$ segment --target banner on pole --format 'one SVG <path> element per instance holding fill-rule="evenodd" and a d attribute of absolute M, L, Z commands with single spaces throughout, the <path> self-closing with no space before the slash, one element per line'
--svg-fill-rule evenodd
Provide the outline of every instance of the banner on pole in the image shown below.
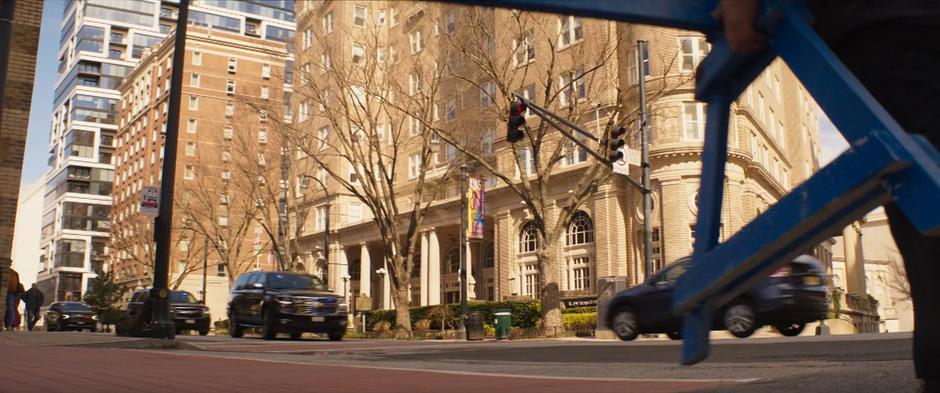
<path fill-rule="evenodd" d="M 160 188 L 153 186 L 145 186 L 142 190 L 142 199 L 139 211 L 143 215 L 152 217 L 156 217 L 159 215 L 160 195 Z"/>
<path fill-rule="evenodd" d="M 484 180 L 480 178 L 468 178 L 468 192 L 465 196 L 467 199 L 467 220 L 468 226 L 466 229 L 467 239 L 483 239 L 484 235 L 484 220 L 485 198 Z"/>

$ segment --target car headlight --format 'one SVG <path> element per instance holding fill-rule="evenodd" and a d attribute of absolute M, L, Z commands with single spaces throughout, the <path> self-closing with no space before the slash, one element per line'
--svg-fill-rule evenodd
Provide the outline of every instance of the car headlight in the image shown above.
<path fill-rule="evenodd" d="M 291 297 L 287 296 L 279 296 L 275 298 L 277 302 L 282 305 L 291 305 L 293 304 L 293 300 Z"/>
<path fill-rule="evenodd" d="M 93 315 L 91 318 L 94 320 L 98 320 L 100 318 L 96 315 Z"/>
<path fill-rule="evenodd" d="M 62 317 L 64 319 L 68 319 L 71 317 L 67 314 L 63 314 Z"/>

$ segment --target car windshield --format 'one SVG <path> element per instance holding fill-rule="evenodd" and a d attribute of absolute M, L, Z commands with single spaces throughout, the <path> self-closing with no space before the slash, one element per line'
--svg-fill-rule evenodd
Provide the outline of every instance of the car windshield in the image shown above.
<path fill-rule="evenodd" d="M 318 278 L 313 276 L 297 274 L 289 274 L 275 273 L 268 277 L 269 288 L 277 290 L 292 289 L 326 290 L 326 285 Z"/>
<path fill-rule="evenodd" d="M 80 303 L 63 303 L 62 305 L 62 309 L 66 311 L 91 311 L 91 310 L 87 305 Z"/>
<path fill-rule="evenodd" d="M 170 298 L 170 303 L 187 303 L 194 304 L 198 302 L 192 294 L 186 291 L 172 291 Z"/>

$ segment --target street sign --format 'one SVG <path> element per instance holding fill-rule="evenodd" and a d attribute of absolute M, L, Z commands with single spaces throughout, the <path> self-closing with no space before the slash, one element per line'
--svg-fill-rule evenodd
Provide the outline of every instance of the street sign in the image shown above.
<path fill-rule="evenodd" d="M 140 209 L 140 213 L 147 216 L 156 217 L 159 215 L 160 194 L 160 187 L 147 186 L 142 188 L 142 199 Z"/>
<path fill-rule="evenodd" d="M 640 166 L 640 151 L 631 149 L 626 146 L 624 146 L 619 149 L 624 155 L 618 160 L 613 162 L 612 167 L 614 173 L 620 174 L 625 176 L 629 176 L 630 165 Z"/>

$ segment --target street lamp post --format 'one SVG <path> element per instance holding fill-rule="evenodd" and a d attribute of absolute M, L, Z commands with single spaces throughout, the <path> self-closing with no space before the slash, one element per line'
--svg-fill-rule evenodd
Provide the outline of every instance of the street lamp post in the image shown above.
<path fill-rule="evenodd" d="M 203 258 L 202 263 L 203 261 L 202 278 L 202 303 L 205 304 L 206 302 L 207 280 L 207 267 L 208 245 L 208 237 L 204 237 L 204 249 Z"/>
<path fill-rule="evenodd" d="M 468 287 L 467 272 L 468 268 L 467 257 L 467 226 L 468 222 L 467 218 L 468 210 L 467 202 L 468 184 L 468 168 L 466 164 L 461 164 L 459 168 L 461 173 L 460 216 L 459 242 L 460 270 L 459 278 L 460 282 L 460 301 L 461 313 L 458 334 L 466 334 L 466 328 L 465 324 L 469 314 L 467 298 L 468 294 Z"/>

